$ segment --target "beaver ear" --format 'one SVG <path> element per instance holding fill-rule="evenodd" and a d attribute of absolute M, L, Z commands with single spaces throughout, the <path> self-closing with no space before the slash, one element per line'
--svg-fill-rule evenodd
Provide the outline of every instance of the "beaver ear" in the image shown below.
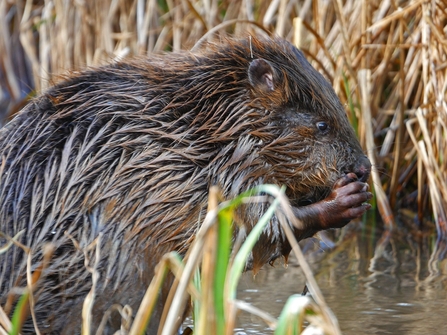
<path fill-rule="evenodd" d="M 275 71 L 269 62 L 263 59 L 255 59 L 250 63 L 248 71 L 249 82 L 254 88 L 266 93 L 274 91 L 274 75 Z"/>

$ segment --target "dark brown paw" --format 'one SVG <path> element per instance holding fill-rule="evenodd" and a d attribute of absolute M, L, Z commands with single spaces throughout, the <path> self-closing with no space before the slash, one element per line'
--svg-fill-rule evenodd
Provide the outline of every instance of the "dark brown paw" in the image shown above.
<path fill-rule="evenodd" d="M 344 226 L 350 221 L 363 215 L 367 210 L 371 208 L 371 205 L 365 202 L 371 199 L 373 195 L 368 191 L 369 187 L 368 184 L 358 180 L 358 178 L 355 173 L 349 173 L 336 182 L 330 195 L 325 199 L 314 205 L 322 206 L 320 213 L 320 218 L 323 229 L 334 228 L 339 228 Z"/>

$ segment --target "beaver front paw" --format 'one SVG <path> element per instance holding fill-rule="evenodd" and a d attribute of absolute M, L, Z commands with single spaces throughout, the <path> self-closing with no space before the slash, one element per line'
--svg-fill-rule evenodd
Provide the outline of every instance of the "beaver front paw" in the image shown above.
<path fill-rule="evenodd" d="M 295 216 L 303 223 L 304 228 L 297 229 L 296 233 L 298 240 L 309 236 L 309 232 L 315 233 L 316 231 L 334 228 L 340 228 L 344 226 L 352 220 L 361 216 L 372 206 L 365 202 L 372 198 L 372 194 L 368 190 L 368 184 L 361 181 L 355 173 L 349 173 L 336 181 L 330 194 L 324 199 L 315 203 L 305 206 L 292 207 Z"/>
<path fill-rule="evenodd" d="M 371 208 L 371 205 L 365 202 L 371 199 L 373 195 L 368 190 L 369 187 L 367 183 L 360 181 L 355 173 L 349 173 L 337 181 L 328 197 L 321 201 L 311 206 L 318 206 L 318 213 L 321 225 L 321 229 L 340 228 L 344 226 L 353 219 L 360 217 L 368 210 Z"/>

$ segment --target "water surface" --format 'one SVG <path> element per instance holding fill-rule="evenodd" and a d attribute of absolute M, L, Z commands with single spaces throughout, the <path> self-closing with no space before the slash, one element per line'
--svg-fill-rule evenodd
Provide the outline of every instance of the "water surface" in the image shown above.
<path fill-rule="evenodd" d="M 304 245 L 305 249 L 311 247 L 306 253 L 314 274 L 327 303 L 337 317 L 343 334 L 447 334 L 447 295 L 446 291 L 447 267 L 445 243 L 437 241 L 434 234 L 424 234 L 416 232 L 386 232 L 375 230 L 367 231 L 359 225 L 353 225 L 344 231 L 335 248 L 331 250 L 323 250 L 318 241 L 307 241 Z M 254 278 L 252 273 L 245 273 L 240 282 L 238 298 L 247 301 L 277 317 L 289 296 L 296 293 L 301 293 L 306 280 L 295 260 L 290 260 L 288 268 L 284 268 L 279 261 L 274 267 L 264 266 Z M 274 333 L 257 317 L 241 312 L 239 334 L 270 334 Z"/>

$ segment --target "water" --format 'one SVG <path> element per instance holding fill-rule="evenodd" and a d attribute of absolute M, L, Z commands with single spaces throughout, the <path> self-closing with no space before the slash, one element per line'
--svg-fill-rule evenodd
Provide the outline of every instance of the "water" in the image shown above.
<path fill-rule="evenodd" d="M 315 277 L 327 303 L 337 317 L 343 334 L 447 334 L 447 290 L 447 263 L 445 259 L 446 246 L 442 243 L 437 243 L 433 234 L 407 233 L 365 232 L 358 226 L 354 226 L 347 230 L 336 248 L 329 251 L 322 250 L 316 241 L 306 242 L 314 249 L 306 252 Z M 275 267 L 264 266 L 254 279 L 252 273 L 243 274 L 239 288 L 238 299 L 244 300 L 278 317 L 285 302 L 290 295 L 302 292 L 305 283 L 304 274 L 293 259 L 286 270 L 279 262 Z M 269 334 L 273 333 L 260 318 L 241 312 L 239 334 Z"/>

